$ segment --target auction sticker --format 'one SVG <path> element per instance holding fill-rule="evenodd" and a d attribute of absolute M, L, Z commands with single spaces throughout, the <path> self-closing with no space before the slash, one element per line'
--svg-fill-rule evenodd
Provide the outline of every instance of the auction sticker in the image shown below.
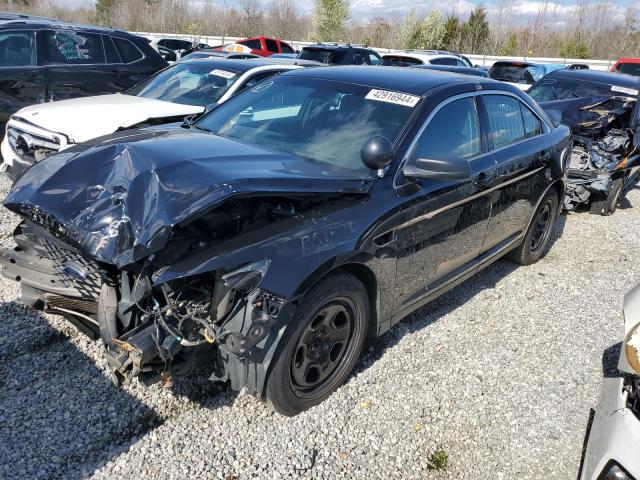
<path fill-rule="evenodd" d="M 210 74 L 216 76 L 221 77 L 226 79 L 230 79 L 237 75 L 233 72 L 228 71 L 219 69 L 214 69 L 214 70 L 210 72 Z"/>
<path fill-rule="evenodd" d="M 615 85 L 611 86 L 611 91 L 619 92 L 628 94 L 635 97 L 638 96 L 638 90 L 630 88 L 623 87 Z"/>
<path fill-rule="evenodd" d="M 413 108 L 419 101 L 421 97 L 405 94 L 405 93 L 374 89 L 373 89 L 368 92 L 365 99 L 378 101 L 401 105 Z"/>

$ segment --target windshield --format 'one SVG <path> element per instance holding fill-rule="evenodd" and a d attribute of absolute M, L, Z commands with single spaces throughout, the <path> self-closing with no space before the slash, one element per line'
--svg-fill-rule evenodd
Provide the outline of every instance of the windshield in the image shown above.
<path fill-rule="evenodd" d="M 242 72 L 235 71 L 227 65 L 217 68 L 215 63 L 205 62 L 195 63 L 188 62 L 177 64 L 144 81 L 126 92 L 126 94 L 166 101 L 174 103 L 198 106 L 205 106 L 216 103 L 237 80 L 241 76 Z"/>
<path fill-rule="evenodd" d="M 489 76 L 493 79 L 513 83 L 530 85 L 543 76 L 542 67 L 524 64 L 514 64 L 496 63 L 489 69 Z"/>
<path fill-rule="evenodd" d="M 324 80 L 283 76 L 269 79 L 242 93 L 221 105 L 197 122 L 196 126 L 220 135 L 267 148 L 304 157 L 327 165 L 337 171 L 371 173 L 361 162 L 360 150 L 365 140 L 374 135 L 382 135 L 394 142 L 411 116 L 421 98 L 405 94 L 382 91 L 363 86 Z"/>
<path fill-rule="evenodd" d="M 299 59 L 310 60 L 326 64 L 338 64 L 343 62 L 348 52 L 347 50 L 332 50 L 318 49 L 304 48 L 298 56 Z"/>
<path fill-rule="evenodd" d="M 609 84 L 599 83 L 581 80 L 557 78 L 544 78 L 529 89 L 528 94 L 535 100 L 540 102 L 590 97 L 618 95 L 626 95 L 621 89 Z"/>

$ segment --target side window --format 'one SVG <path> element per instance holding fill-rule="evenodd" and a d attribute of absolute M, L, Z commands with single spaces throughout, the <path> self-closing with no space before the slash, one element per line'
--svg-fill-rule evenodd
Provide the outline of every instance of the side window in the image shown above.
<path fill-rule="evenodd" d="M 367 61 L 365 57 L 361 51 L 357 50 L 353 52 L 352 62 L 350 62 L 354 65 L 362 65 L 367 63 Z"/>
<path fill-rule="evenodd" d="M 381 58 L 378 55 L 373 52 L 368 53 L 371 66 L 372 65 L 376 65 L 380 62 Z"/>
<path fill-rule="evenodd" d="M 265 39 L 267 50 L 270 52 L 277 53 L 279 52 L 277 43 L 275 40 L 271 39 Z"/>
<path fill-rule="evenodd" d="M 242 88 L 244 89 L 252 87 L 263 80 L 281 72 L 279 71 L 266 71 L 268 72 L 263 72 L 255 74 L 247 80 L 245 84 Z"/>
<path fill-rule="evenodd" d="M 493 140 L 493 145 L 495 149 L 517 142 L 525 137 L 522 115 L 520 111 L 519 101 L 512 97 L 501 95 L 487 95 L 483 96 L 487 111 Z"/>
<path fill-rule="evenodd" d="M 45 47 L 44 58 L 44 64 L 105 64 L 105 53 L 103 47 L 101 35 L 96 34 L 72 31 L 45 31 L 44 36 Z"/>
<path fill-rule="evenodd" d="M 440 57 L 442 58 L 438 58 L 432 59 L 431 58 L 430 63 L 434 65 L 442 65 L 457 66 L 457 64 L 456 59 L 448 57 Z"/>
<path fill-rule="evenodd" d="M 422 158 L 440 160 L 445 160 L 453 158 L 462 158 L 467 159 L 481 153 L 481 145 L 478 115 L 475 102 L 472 97 L 467 97 L 449 103 L 442 107 L 433 117 L 420 137 L 411 158 Z"/>
<path fill-rule="evenodd" d="M 524 129 L 525 137 L 533 137 L 542 134 L 542 127 L 541 122 L 531 110 L 527 106 L 522 103 L 520 103 L 521 110 L 524 123 Z"/>
<path fill-rule="evenodd" d="M 262 50 L 262 48 L 261 43 L 259 39 L 251 39 L 253 40 L 248 40 L 237 42 L 239 44 L 244 45 L 253 50 Z"/>
<path fill-rule="evenodd" d="M 292 47 L 287 44 L 283 42 L 280 42 L 282 53 L 292 54 L 295 53 Z"/>
<path fill-rule="evenodd" d="M 121 58 L 124 63 L 132 63 L 139 60 L 143 58 L 144 55 L 142 53 L 131 41 L 113 36 L 113 40 Z"/>
<path fill-rule="evenodd" d="M 106 63 L 111 64 L 117 64 L 122 62 L 114 44 L 110 37 L 106 35 L 103 35 L 102 38 L 106 56 Z"/>
<path fill-rule="evenodd" d="M 467 65 L 464 61 L 460 59 L 456 59 L 455 61 L 457 66 L 462 67 L 467 67 Z"/>
<path fill-rule="evenodd" d="M 0 67 L 11 67 L 36 66 L 36 52 L 33 32 L 22 32 L 15 31 L 0 33 Z"/>

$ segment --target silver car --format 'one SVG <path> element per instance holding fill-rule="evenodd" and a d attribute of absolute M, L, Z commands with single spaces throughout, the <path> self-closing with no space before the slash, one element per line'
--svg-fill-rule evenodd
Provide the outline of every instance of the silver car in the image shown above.
<path fill-rule="evenodd" d="M 605 378 L 590 432 L 581 476 L 581 480 L 629 480 L 640 479 L 640 284 L 626 295 L 624 302 L 624 324 L 625 334 L 619 358 L 618 366 L 621 376 L 614 378 Z"/>

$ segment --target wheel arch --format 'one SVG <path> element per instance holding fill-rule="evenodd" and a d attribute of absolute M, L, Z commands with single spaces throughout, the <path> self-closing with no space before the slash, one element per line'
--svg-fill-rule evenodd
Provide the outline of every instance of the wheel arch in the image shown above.
<path fill-rule="evenodd" d="M 360 262 L 352 260 L 337 264 L 334 260 L 326 263 L 317 269 L 303 281 L 296 293 L 295 297 L 300 298 L 310 291 L 313 287 L 332 275 L 343 272 L 348 273 L 354 276 L 363 283 L 369 300 L 369 313 L 367 336 L 372 337 L 377 336 L 378 326 L 382 320 L 380 317 L 379 298 L 379 283 L 375 273 L 370 267 Z"/>

